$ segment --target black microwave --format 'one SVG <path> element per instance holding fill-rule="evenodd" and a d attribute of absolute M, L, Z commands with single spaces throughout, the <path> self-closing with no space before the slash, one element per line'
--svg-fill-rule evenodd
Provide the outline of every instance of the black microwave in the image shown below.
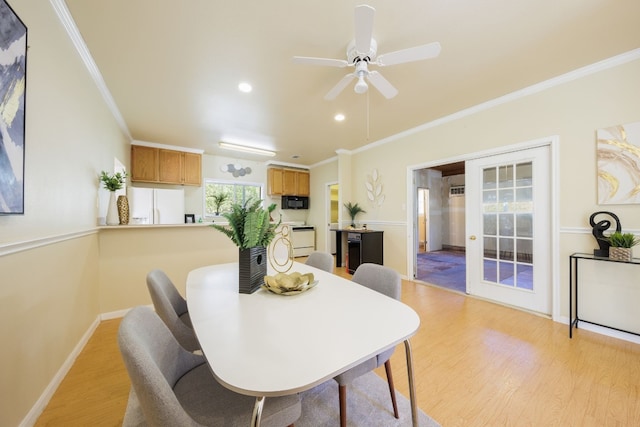
<path fill-rule="evenodd" d="M 281 209 L 309 209 L 309 197 L 293 196 L 282 196 L 282 202 Z"/>

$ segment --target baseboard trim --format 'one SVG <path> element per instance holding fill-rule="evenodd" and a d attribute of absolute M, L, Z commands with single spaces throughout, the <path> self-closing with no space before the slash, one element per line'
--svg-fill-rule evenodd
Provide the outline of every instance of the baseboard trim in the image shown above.
<path fill-rule="evenodd" d="M 29 427 L 35 424 L 62 382 L 72 367 L 76 360 L 99 325 L 103 321 L 124 317 L 132 308 L 121 310 L 99 314 L 83 335 L 78 343 L 74 348 L 56 374 L 52 379 L 27 415 L 19 425 L 19 427 Z M 152 309 L 153 305 L 147 305 Z"/>
<path fill-rule="evenodd" d="M 640 336 L 620 331 L 613 329 L 592 324 L 584 322 L 579 322 L 579 326 L 578 330 L 584 330 L 592 332 L 609 337 L 626 341 L 638 344 L 640 344 Z M 569 317 L 563 316 L 556 321 L 564 324 L 568 326 L 569 324 Z M 567 332 L 567 339 L 568 337 L 568 330 Z M 574 335 L 576 330 L 574 329 Z"/>
<path fill-rule="evenodd" d="M 119 310 L 110 312 L 102 313 L 99 317 L 101 321 L 110 320 L 124 317 L 133 307 L 130 308 L 121 310 Z M 154 306 L 151 304 L 145 306 L 149 308 L 155 311 Z"/>
<path fill-rule="evenodd" d="M 54 376 L 34 405 L 20 424 L 19 427 L 29 427 L 34 425 L 44 410 L 55 393 L 57 389 L 72 367 L 76 359 L 83 349 L 97 328 L 100 322 L 100 316 L 97 316 L 83 335 L 78 343 Z"/>

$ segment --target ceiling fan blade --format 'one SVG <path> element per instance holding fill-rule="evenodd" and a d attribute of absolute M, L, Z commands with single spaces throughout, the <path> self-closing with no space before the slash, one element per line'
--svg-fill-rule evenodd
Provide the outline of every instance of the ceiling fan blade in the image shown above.
<path fill-rule="evenodd" d="M 345 67 L 349 65 L 347 61 L 338 59 L 307 57 L 295 56 L 291 59 L 294 63 L 310 65 L 330 66 L 333 67 L 341 68 Z"/>
<path fill-rule="evenodd" d="M 326 100 L 332 100 L 336 98 L 345 88 L 355 77 L 354 72 L 346 75 L 326 94 L 324 98 Z"/>
<path fill-rule="evenodd" d="M 396 88 L 389 83 L 378 71 L 372 71 L 368 74 L 367 78 L 372 85 L 382 94 L 385 98 L 390 99 L 396 96 L 398 92 Z"/>
<path fill-rule="evenodd" d="M 422 60 L 437 57 L 441 50 L 441 45 L 437 42 L 427 44 L 423 45 L 397 51 L 381 55 L 377 59 L 376 63 L 380 66 L 385 66 Z"/>
<path fill-rule="evenodd" d="M 371 46 L 372 35 L 375 10 L 373 7 L 366 5 L 361 5 L 356 7 L 355 12 L 355 41 L 356 51 L 361 54 L 366 55 L 369 53 Z"/>

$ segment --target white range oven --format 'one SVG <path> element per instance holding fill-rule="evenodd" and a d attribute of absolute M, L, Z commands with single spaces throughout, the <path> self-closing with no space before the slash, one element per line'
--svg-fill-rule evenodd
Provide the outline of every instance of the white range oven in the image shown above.
<path fill-rule="evenodd" d="M 309 256 L 315 249 L 315 228 L 312 226 L 291 226 L 291 241 L 293 249 L 293 257 Z"/>

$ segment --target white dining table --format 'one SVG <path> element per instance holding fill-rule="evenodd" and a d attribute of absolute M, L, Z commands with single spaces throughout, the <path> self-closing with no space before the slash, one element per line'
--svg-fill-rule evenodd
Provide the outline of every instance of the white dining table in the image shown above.
<path fill-rule="evenodd" d="M 387 349 L 404 342 L 407 361 L 413 426 L 418 426 L 411 345 L 408 339 L 417 332 L 421 320 L 414 310 L 403 303 L 341 277 L 295 261 L 291 270 L 303 273 L 312 272 L 319 284 L 305 292 L 290 296 L 276 295 L 262 288 L 251 295 L 238 293 L 238 263 L 233 263 L 207 266 L 193 270 L 188 275 L 186 289 L 188 309 L 195 332 L 216 379 L 225 387 L 239 393 L 256 397 L 251 426 L 259 426 L 265 398 L 293 394 L 307 390 L 326 381 Z M 268 275 L 276 274 L 269 265 Z"/>

